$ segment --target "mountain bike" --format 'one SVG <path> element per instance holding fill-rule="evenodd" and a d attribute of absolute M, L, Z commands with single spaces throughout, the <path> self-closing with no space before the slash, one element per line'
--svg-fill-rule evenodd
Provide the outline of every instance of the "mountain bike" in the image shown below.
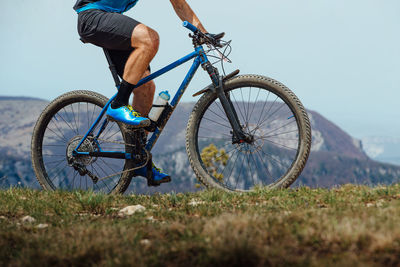
<path fill-rule="evenodd" d="M 34 128 L 31 146 L 32 164 L 39 183 L 45 190 L 90 190 L 107 193 L 125 193 L 134 175 L 136 169 L 147 166 L 148 182 L 151 186 L 152 149 L 196 72 L 200 66 L 208 73 L 212 83 L 192 96 L 202 95 L 194 107 L 188 122 L 186 132 L 186 149 L 190 164 L 196 176 L 206 187 L 238 192 L 251 191 L 260 186 L 266 186 L 272 188 L 286 188 L 294 182 L 303 170 L 309 155 L 311 143 L 311 130 L 309 120 L 305 109 L 294 93 L 281 83 L 265 76 L 255 75 L 239 75 L 239 69 L 225 76 L 224 62 L 228 61 L 231 48 L 230 43 L 218 38 L 218 45 L 187 21 L 182 25 L 193 32 L 189 34 L 195 51 L 140 80 L 138 87 L 158 77 L 188 61 L 193 60 L 191 67 L 170 103 L 166 105 L 159 119 L 146 128 L 131 128 L 124 124 L 110 120 L 105 115 L 106 109 L 116 95 L 109 99 L 99 93 L 88 91 L 74 91 L 61 95 L 50 103 L 41 114 Z M 108 52 L 104 50 L 114 80 L 118 89 L 120 81 L 114 65 Z M 219 69 L 215 65 L 220 62 L 224 75 L 220 75 Z"/>

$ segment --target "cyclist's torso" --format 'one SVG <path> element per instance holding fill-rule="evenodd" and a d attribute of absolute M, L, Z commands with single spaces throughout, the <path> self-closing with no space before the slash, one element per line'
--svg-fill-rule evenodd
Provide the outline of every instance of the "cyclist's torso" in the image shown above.
<path fill-rule="evenodd" d="M 75 3 L 74 9 L 79 13 L 86 10 L 93 9 L 98 9 L 110 12 L 122 13 L 127 11 L 133 7 L 139 1 L 137 0 L 77 0 L 76 5 Z"/>

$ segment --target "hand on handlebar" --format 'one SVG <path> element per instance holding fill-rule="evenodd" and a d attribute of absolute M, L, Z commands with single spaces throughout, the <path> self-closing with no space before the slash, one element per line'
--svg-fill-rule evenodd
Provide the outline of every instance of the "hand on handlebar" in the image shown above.
<path fill-rule="evenodd" d="M 223 38 L 225 34 L 224 32 L 217 34 L 206 33 L 202 33 L 199 29 L 187 21 L 183 21 L 183 26 L 192 31 L 195 35 L 190 35 L 188 36 L 195 37 L 196 37 L 200 44 L 210 44 L 218 48 L 224 47 L 221 43 L 221 38 Z"/>

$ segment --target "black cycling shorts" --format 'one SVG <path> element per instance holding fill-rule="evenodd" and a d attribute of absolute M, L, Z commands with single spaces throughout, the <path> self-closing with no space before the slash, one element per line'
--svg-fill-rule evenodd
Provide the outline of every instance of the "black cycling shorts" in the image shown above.
<path fill-rule="evenodd" d="M 131 41 L 132 33 L 135 27 L 141 23 L 127 16 L 117 13 L 112 13 L 94 9 L 85 11 L 78 13 L 78 32 L 81 38 L 84 42 L 91 43 L 97 46 L 105 48 L 110 52 L 111 59 L 116 66 L 119 76 L 123 77 L 124 67 L 129 56 L 134 49 L 131 45 Z"/>

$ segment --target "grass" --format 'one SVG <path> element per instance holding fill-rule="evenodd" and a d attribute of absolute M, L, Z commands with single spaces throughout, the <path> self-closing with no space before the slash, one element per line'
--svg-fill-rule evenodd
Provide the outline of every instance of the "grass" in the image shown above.
<path fill-rule="evenodd" d="M 330 190 L 303 188 L 283 190 L 258 189 L 255 193 L 241 194 L 232 194 L 216 191 L 205 191 L 199 193 L 113 196 L 97 195 L 91 192 L 50 192 L 13 188 L 0 192 L 0 266 L 46 265 L 75 266 L 101 265 L 106 266 L 123 265 L 146 266 L 233 266 L 259 266 L 272 265 L 287 266 L 300 265 L 323 266 L 339 265 L 352 266 L 400 265 L 400 185 L 373 187 L 347 185 Z M 127 217 L 120 217 L 117 212 L 126 206 L 139 204 L 146 207 L 146 211 Z M 22 223 L 20 218 L 29 215 L 37 220 L 33 223 Z M 37 224 L 48 224 L 48 228 L 38 229 Z"/>

